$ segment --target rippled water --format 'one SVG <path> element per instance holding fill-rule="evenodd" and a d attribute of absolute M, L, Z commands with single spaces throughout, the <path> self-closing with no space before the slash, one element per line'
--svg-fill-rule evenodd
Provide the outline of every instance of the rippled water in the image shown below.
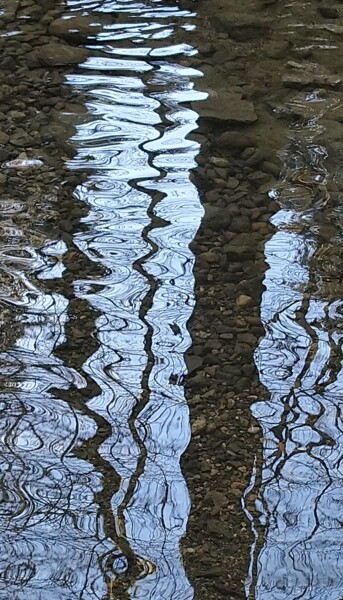
<path fill-rule="evenodd" d="M 23 240 L 28 253 L 27 262 L 15 271 L 19 287 L 17 295 L 5 301 L 17 311 L 21 334 L 15 345 L 0 355 L 1 381 L 1 553 L 0 564 L 6 599 L 139 598 L 184 600 L 194 597 L 180 558 L 179 541 L 186 528 L 190 500 L 178 462 L 189 441 L 189 417 L 183 389 L 184 353 L 191 341 L 186 326 L 193 309 L 193 256 L 188 247 L 198 228 L 203 213 L 196 190 L 188 179 L 198 145 L 185 138 L 195 127 L 196 113 L 182 104 L 200 96 L 192 89 L 199 72 L 182 66 L 180 58 L 193 52 L 190 46 L 169 41 L 175 30 L 193 28 L 193 13 L 160 1 L 68 1 L 66 15 L 82 12 L 101 22 L 103 12 L 116 18 L 88 41 L 95 54 L 67 77 L 66 83 L 85 95 L 88 114 L 78 125 L 72 141 L 78 155 L 69 161 L 69 169 L 87 171 L 88 179 L 75 190 L 75 196 L 90 208 L 72 241 L 94 267 L 101 266 L 101 277 L 76 270 L 72 285 L 73 299 L 58 292 L 49 292 L 43 282 L 65 277 L 63 261 L 66 243 L 45 239 Z M 86 345 L 92 335 L 95 351 Z"/>
<path fill-rule="evenodd" d="M 286 109 L 295 116 L 289 130 L 289 143 L 280 154 L 284 164 L 282 178 L 269 195 L 280 204 L 280 209 L 273 219 L 276 231 L 264 249 L 268 266 L 261 309 L 265 333 L 254 356 L 261 380 L 270 393 L 269 399 L 253 405 L 253 412 L 263 429 L 264 451 L 260 494 L 256 507 L 261 516 L 256 520 L 255 533 L 260 532 L 260 550 L 255 558 L 256 589 L 250 591 L 258 600 L 297 599 L 339 600 L 343 597 L 342 462 L 342 388 L 343 382 L 341 342 L 342 332 L 341 235 L 342 215 L 339 192 L 340 173 L 330 172 L 327 149 L 317 140 L 324 130 L 320 120 L 340 100 L 334 91 L 314 89 L 294 93 Z M 320 44 L 317 37 L 313 46 Z"/>
<path fill-rule="evenodd" d="M 2 549 L 0 560 L 0 597 L 7 600 L 139 598 L 161 600 L 186 600 L 194 597 L 182 563 L 178 544 L 187 527 L 189 499 L 179 460 L 190 439 L 189 416 L 182 384 L 186 372 L 184 354 L 191 342 L 186 326 L 194 307 L 193 256 L 189 249 L 203 215 L 198 195 L 188 176 L 199 148 L 187 135 L 196 128 L 197 113 L 186 106 L 203 96 L 193 90 L 199 72 L 184 65 L 183 58 L 194 53 L 183 34 L 194 27 L 194 14 L 174 4 L 151 0 L 68 0 L 64 17 L 90 17 L 97 26 L 84 42 L 92 56 L 67 75 L 65 84 L 83 96 L 87 113 L 64 115 L 65 122 L 77 123 L 71 143 L 78 152 L 68 163 L 69 172 L 88 174 L 74 191 L 74 204 L 88 206 L 88 212 L 72 235 L 72 243 L 49 237 L 49 216 L 56 208 L 57 192 L 44 196 L 40 183 L 0 198 L 0 301 L 1 305 L 0 402 L 1 421 L 0 518 Z M 263 472 L 256 471 L 248 492 L 260 490 L 256 505 L 258 519 L 249 514 L 255 538 L 246 592 L 257 599 L 343 600 L 342 523 L 342 380 L 341 323 L 343 310 L 340 172 L 331 173 L 326 145 L 318 140 L 324 129 L 320 119 L 340 103 L 339 93 L 328 90 L 294 91 L 283 111 L 294 118 L 288 133 L 289 142 L 280 154 L 285 169 L 269 196 L 281 206 L 273 221 L 275 232 L 264 248 L 268 267 L 260 314 L 266 331 L 254 355 L 260 378 L 270 394 L 268 400 L 256 402 L 251 409 L 263 428 Z M 318 50 L 336 50 L 328 29 L 310 25 L 303 42 Z M 279 30 L 306 28 L 288 12 Z"/>

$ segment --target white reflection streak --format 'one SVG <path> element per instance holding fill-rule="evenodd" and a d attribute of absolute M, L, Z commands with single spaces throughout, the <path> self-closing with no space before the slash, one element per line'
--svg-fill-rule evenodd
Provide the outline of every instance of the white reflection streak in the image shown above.
<path fill-rule="evenodd" d="M 133 25 L 137 39 L 146 28 L 141 7 L 127 2 L 126 14 L 131 11 L 132 25 L 125 23 L 114 28 L 112 41 L 107 30 L 105 51 L 109 56 L 89 59 L 83 66 L 94 73 L 69 77 L 69 83 L 87 93 L 90 100 L 88 107 L 97 120 L 79 127 L 75 142 L 81 150 L 70 166 L 77 169 L 90 168 L 93 172 L 88 182 L 79 189 L 79 196 L 91 206 L 86 231 L 77 235 L 75 241 L 85 254 L 94 260 L 93 248 L 97 253 L 97 260 L 108 269 L 97 294 L 86 280 L 75 283 L 76 294 L 88 300 L 101 314 L 97 321 L 99 349 L 83 367 L 99 385 L 102 393 L 88 402 L 89 408 L 103 416 L 112 426 L 112 436 L 101 447 L 102 456 L 115 468 L 123 481 L 111 501 L 118 533 L 121 533 L 121 512 L 124 505 L 125 535 L 135 555 L 142 558 L 149 575 L 142 576 L 131 588 L 131 598 L 157 600 L 188 600 L 194 595 L 184 571 L 179 550 L 179 539 L 185 532 L 189 509 L 188 491 L 180 469 L 180 457 L 189 442 L 190 433 L 188 408 L 185 402 L 182 380 L 186 370 L 183 356 L 191 341 L 186 326 L 193 309 L 193 258 L 189 245 L 198 229 L 203 212 L 196 190 L 189 180 L 189 171 L 194 165 L 197 144 L 184 139 L 196 126 L 197 113 L 178 104 L 202 97 L 194 91 L 190 78 L 201 74 L 170 62 L 162 62 L 160 57 L 192 52 L 187 45 L 156 47 L 147 58 L 141 48 L 116 47 L 116 40 L 131 39 Z M 154 18 L 165 18 L 164 31 L 173 32 L 175 20 L 188 13 L 157 4 L 147 11 L 151 27 Z M 130 420 L 137 403 L 142 407 L 134 423 L 140 444 L 133 435 Z M 117 2 L 107 3 L 103 7 L 121 12 L 124 8 Z M 162 91 L 149 93 L 149 82 Z M 134 485 L 128 504 L 126 498 L 133 481 Z M 159 57 L 159 62 L 147 62 L 152 56 Z M 148 385 L 147 401 L 142 400 Z M 142 446 L 147 456 L 142 462 Z M 169 16 L 174 24 L 170 29 Z"/>
<path fill-rule="evenodd" d="M 263 430 L 264 448 L 262 474 L 262 503 L 257 504 L 261 514 L 261 524 L 266 526 L 264 544 L 256 560 L 257 578 L 255 584 L 255 600 L 314 600 L 337 600 L 343 598 L 343 536 L 342 447 L 343 443 L 341 415 L 343 376 L 340 366 L 333 374 L 329 367 L 335 331 L 341 318 L 339 312 L 342 302 L 333 303 L 325 298 L 303 295 L 315 267 L 313 258 L 317 249 L 313 236 L 282 230 L 290 213 L 281 210 L 274 219 L 274 224 L 281 228 L 266 245 L 266 259 L 269 265 L 265 280 L 266 291 L 262 299 L 261 314 L 265 329 L 265 335 L 256 352 L 255 358 L 261 381 L 271 393 L 268 401 L 255 403 L 252 409 Z M 302 213 L 293 212 L 293 222 L 300 221 Z M 335 341 L 340 345 L 340 335 Z M 328 314 L 331 320 L 328 328 Z"/>

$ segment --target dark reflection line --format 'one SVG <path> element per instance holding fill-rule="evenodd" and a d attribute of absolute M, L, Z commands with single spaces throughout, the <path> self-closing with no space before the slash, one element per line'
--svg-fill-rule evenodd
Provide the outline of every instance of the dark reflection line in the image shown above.
<path fill-rule="evenodd" d="M 126 493 L 118 509 L 118 518 L 122 532 L 118 540 L 127 539 L 124 513 L 132 498 L 140 477 L 144 471 L 148 454 L 144 441 L 137 431 L 136 423 L 140 414 L 148 404 L 151 398 L 151 391 L 149 383 L 152 372 L 155 365 L 155 356 L 152 349 L 154 329 L 147 318 L 147 315 L 153 306 L 155 296 L 159 286 L 159 281 L 145 270 L 144 264 L 158 252 L 158 246 L 149 236 L 150 232 L 157 227 L 168 223 L 155 216 L 155 208 L 165 195 L 157 191 L 153 193 L 142 185 L 143 179 L 128 181 L 131 187 L 145 193 L 152 198 L 147 210 L 147 214 L 151 222 L 142 229 L 142 239 L 150 246 L 151 250 L 143 256 L 133 262 L 132 268 L 145 277 L 149 285 L 149 289 L 141 303 L 138 314 L 140 319 L 144 324 L 146 328 L 144 347 L 147 357 L 147 362 L 142 374 L 141 382 L 142 392 L 139 398 L 135 398 L 136 402 L 128 420 L 128 424 L 133 438 L 140 450 L 140 454 L 134 474 L 131 476 Z M 153 164 L 153 154 L 147 151 L 149 166 L 156 168 Z M 164 177 L 160 169 L 160 176 L 153 179 L 156 181 Z M 137 146 L 144 150 L 145 141 Z M 164 130 L 159 134 L 162 139 Z M 139 425 L 142 429 L 142 421 Z"/>

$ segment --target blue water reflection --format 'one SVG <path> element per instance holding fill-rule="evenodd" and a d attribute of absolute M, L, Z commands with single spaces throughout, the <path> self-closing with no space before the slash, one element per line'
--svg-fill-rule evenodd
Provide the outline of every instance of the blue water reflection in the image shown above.
<path fill-rule="evenodd" d="M 341 410 L 342 404 L 341 315 L 343 302 L 339 283 L 340 275 L 331 259 L 340 243 L 339 234 L 335 239 L 334 228 L 329 240 L 324 234 L 326 226 L 336 224 L 337 235 L 342 224 L 339 206 L 326 190 L 330 175 L 326 169 L 326 153 L 324 148 L 316 143 L 317 133 L 322 131 L 319 119 L 336 101 L 334 95 L 319 92 L 299 93 L 293 99 L 303 117 L 296 127 L 291 127 L 290 144 L 282 154 L 285 165 L 283 177 L 270 194 L 280 203 L 280 210 L 272 220 L 277 230 L 264 249 L 268 267 L 265 279 L 266 290 L 262 298 L 261 315 L 266 332 L 254 356 L 261 381 L 271 394 L 268 400 L 258 402 L 251 408 L 262 427 L 264 444 L 260 496 L 255 506 L 261 516 L 256 520 L 257 530 L 263 531 L 261 551 L 255 558 L 256 578 L 254 594 L 257 600 L 297 599 L 312 600 L 339 600 L 343 597 L 342 520 L 342 431 Z"/>
<path fill-rule="evenodd" d="M 191 342 L 187 327 L 194 305 L 193 255 L 188 248 L 204 214 L 195 188 L 188 179 L 199 145 L 185 138 L 196 126 L 197 113 L 181 104 L 199 98 L 192 81 L 201 74 L 176 62 L 194 50 L 169 39 L 176 29 L 193 28 L 192 13 L 159 2 L 69 1 L 67 10 L 93 16 L 98 22 L 103 12 L 116 15 L 114 26 L 105 25 L 103 31 L 89 45 L 95 54 L 66 78 L 66 83 L 84 95 L 88 114 L 78 126 L 72 141 L 78 155 L 67 164 L 71 170 L 87 171 L 88 179 L 75 190 L 75 196 L 90 208 L 79 230 L 73 234 L 73 243 L 91 264 L 102 266 L 99 276 L 75 275 L 73 310 L 63 293 L 47 291 L 44 281 L 64 278 L 66 243 L 45 238 L 33 244 L 32 256 L 18 276 L 22 283 L 16 297 L 7 300 L 19 309 L 22 333 L 14 348 L 0 355 L 2 431 L 2 547 L 0 574 L 7 591 L 0 591 L 0 598 L 68 600 L 75 598 L 89 600 L 119 597 L 184 600 L 194 597 L 182 564 L 178 543 L 186 528 L 190 499 L 180 468 L 180 458 L 190 439 L 188 408 L 184 398 L 183 379 L 186 372 L 184 354 Z M 68 341 L 68 324 L 76 305 L 79 333 L 92 324 L 77 311 L 77 302 L 86 302 L 95 316 L 95 351 L 83 347 L 85 362 L 79 370 L 57 356 L 60 345 Z"/>

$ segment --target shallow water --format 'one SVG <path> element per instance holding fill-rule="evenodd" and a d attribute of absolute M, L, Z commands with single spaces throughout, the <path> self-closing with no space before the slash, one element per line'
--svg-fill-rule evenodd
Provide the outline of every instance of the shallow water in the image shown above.
<path fill-rule="evenodd" d="M 0 404 L 1 421 L 0 516 L 2 551 L 0 559 L 0 597 L 7 600 L 139 598 L 161 600 L 189 600 L 195 596 L 180 556 L 180 540 L 186 530 L 190 503 L 179 460 L 190 440 L 189 413 L 184 394 L 185 353 L 191 343 L 187 325 L 194 309 L 194 257 L 189 248 L 204 214 L 197 191 L 188 177 L 200 148 L 188 136 L 196 127 L 197 114 L 189 104 L 205 96 L 193 89 L 201 72 L 185 66 L 183 59 L 196 53 L 187 42 L 195 20 L 195 13 L 161 1 L 71 0 L 65 4 L 65 18 L 72 23 L 75 16 L 90 17 L 96 25 L 93 32 L 81 36 L 93 55 L 68 73 L 64 84 L 82 96 L 86 111 L 66 107 L 59 117 L 63 128 L 72 125 L 71 145 L 77 150 L 74 158 L 63 157 L 71 174 L 83 173 L 83 182 L 73 192 L 75 207 L 86 206 L 89 212 L 60 240 L 49 231 L 50 216 L 57 213 L 58 189 L 45 196 L 39 182 L 0 198 L 0 301 L 1 305 Z M 328 159 L 323 121 L 329 111 L 341 105 L 339 91 L 315 87 L 312 91 L 291 91 L 288 104 L 273 110 L 288 116 L 287 144 L 279 151 L 284 170 L 269 195 L 281 208 L 273 218 L 275 232 L 264 248 L 267 268 L 260 316 L 266 331 L 255 352 L 255 364 L 270 398 L 251 407 L 263 431 L 263 469 L 257 467 L 245 496 L 258 494 L 253 515 L 246 511 L 254 538 L 245 595 L 260 600 L 306 599 L 339 600 L 343 597 L 341 423 L 342 382 L 341 329 L 342 303 L 342 212 L 340 204 L 341 170 Z M 274 27 L 289 34 L 300 49 L 337 53 L 331 28 L 301 22 L 304 3 L 292 2 Z M 39 156 L 20 159 L 20 174 L 25 182 L 25 169 L 46 167 Z M 292 61 L 289 68 L 314 70 L 319 78 L 327 75 L 313 63 Z M 4 14 L 16 13 L 16 0 L 4 8 Z M 3 35 L 20 38 L 22 31 L 16 29 Z M 207 566 L 194 571 L 205 580 Z M 195 559 L 203 552 L 199 535 Z M 18 164 L 6 164 L 6 169 L 18 169 Z"/>
<path fill-rule="evenodd" d="M 342 523 L 342 384 L 341 322 L 342 316 L 341 251 L 342 211 L 339 192 L 340 170 L 328 160 L 328 152 L 320 137 L 325 131 L 322 120 L 330 109 L 339 105 L 339 96 L 333 90 L 314 89 L 295 93 L 283 109 L 294 115 L 288 134 L 289 143 L 280 153 L 284 166 L 282 177 L 269 194 L 280 204 L 280 210 L 273 218 L 275 233 L 265 246 L 265 254 L 268 267 L 264 283 L 266 288 L 261 305 L 261 318 L 266 332 L 254 356 L 261 381 L 270 393 L 268 400 L 256 402 L 252 409 L 263 430 L 264 449 L 259 498 L 255 505 L 260 517 L 256 519 L 254 530 L 257 544 L 251 570 L 255 575 L 246 593 L 259 600 L 296 599 L 340 600 L 343 596 Z M 315 48 L 336 48 L 325 33 L 322 39 L 306 40 Z M 290 15 L 288 27 L 294 24 L 294 15 Z"/>
<path fill-rule="evenodd" d="M 179 542 L 186 529 L 190 500 L 179 462 L 190 438 L 189 413 L 184 397 L 185 353 L 191 342 L 186 326 L 194 307 L 193 255 L 189 249 L 203 214 L 196 189 L 188 179 L 199 146 L 185 137 L 196 127 L 197 113 L 181 104 L 202 96 L 192 89 L 199 72 L 182 66 L 179 59 L 195 51 L 171 37 L 175 30 L 193 28 L 193 13 L 159 2 L 69 1 L 65 16 L 79 11 L 101 22 L 103 12 L 116 18 L 88 42 L 98 53 L 68 75 L 66 83 L 85 95 L 88 114 L 77 118 L 76 132 L 71 141 L 78 153 L 68 164 L 71 170 L 87 171 L 88 179 L 75 190 L 75 197 L 90 208 L 78 231 L 73 232 L 73 243 L 95 269 L 97 276 L 74 270 L 71 296 L 49 291 L 44 282 L 65 277 L 68 272 L 64 263 L 65 242 L 43 239 L 29 240 L 22 231 L 17 234 L 29 256 L 10 274 L 18 279 L 17 295 L 4 290 L 3 299 L 20 324 L 20 338 L 1 355 L 2 475 L 1 529 L 2 548 L 0 566 L 7 599 L 122 598 L 190 599 L 194 595 L 181 563 Z M 89 336 L 93 337 L 95 350 L 86 346 Z"/>

